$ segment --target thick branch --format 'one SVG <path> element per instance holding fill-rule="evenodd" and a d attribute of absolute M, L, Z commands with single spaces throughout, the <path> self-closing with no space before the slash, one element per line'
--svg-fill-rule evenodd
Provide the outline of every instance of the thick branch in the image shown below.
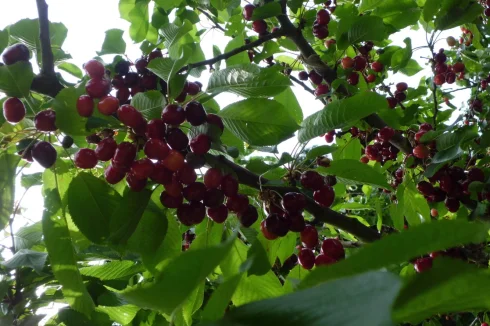
<path fill-rule="evenodd" d="M 327 208 L 322 207 L 316 203 L 313 199 L 307 196 L 307 203 L 306 210 L 312 214 L 317 222 L 320 221 L 334 226 L 354 235 L 363 241 L 370 242 L 380 239 L 379 233 L 375 230 L 365 226 L 356 219 L 351 218 Z M 217 156 L 219 157 L 214 157 L 219 165 L 225 166 L 231 169 L 237 176 L 240 183 L 258 189 L 266 189 L 273 190 L 282 195 L 289 192 L 301 192 L 297 187 L 290 187 L 268 186 L 267 184 L 268 180 L 259 176 L 225 158 L 224 156 Z"/>
<path fill-rule="evenodd" d="M 45 0 L 36 0 L 39 18 L 39 25 L 40 31 L 39 35 L 40 39 L 42 56 L 42 61 L 41 74 L 48 76 L 55 74 L 54 69 L 54 59 L 51 47 L 49 28 L 48 10 L 48 6 Z"/>
<path fill-rule="evenodd" d="M 286 32 L 282 29 L 277 31 L 266 35 L 261 37 L 255 41 L 237 48 L 231 51 L 222 54 L 210 59 L 194 63 L 189 64 L 181 68 L 178 73 L 191 70 L 191 69 L 203 66 L 212 65 L 222 60 L 225 60 L 229 58 L 242 52 L 250 50 L 270 40 L 286 35 Z"/>

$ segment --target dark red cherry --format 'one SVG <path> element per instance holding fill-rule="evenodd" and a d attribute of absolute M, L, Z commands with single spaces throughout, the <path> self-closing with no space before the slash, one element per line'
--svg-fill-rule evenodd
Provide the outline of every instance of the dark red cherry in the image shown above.
<path fill-rule="evenodd" d="M 265 227 L 266 227 L 268 231 L 281 237 L 285 236 L 288 232 L 289 231 L 290 221 L 284 216 L 279 214 L 273 213 L 272 212 L 265 220 Z"/>
<path fill-rule="evenodd" d="M 249 204 L 249 200 L 247 196 L 240 194 L 236 194 L 235 196 L 227 198 L 226 205 L 229 210 L 235 213 L 239 213 L 244 212 L 247 208 Z"/>
<path fill-rule="evenodd" d="M 265 220 L 263 220 L 260 225 L 260 229 L 265 238 L 269 240 L 273 240 L 278 238 L 278 236 L 268 231 L 266 227 L 265 226 Z"/>
<path fill-rule="evenodd" d="M 309 270 L 313 268 L 315 264 L 315 256 L 312 250 L 310 249 L 304 248 L 303 247 L 298 254 L 298 261 L 301 266 L 305 269 Z"/>
<path fill-rule="evenodd" d="M 104 65 L 100 62 L 94 59 L 87 61 L 83 66 L 83 67 L 91 79 L 92 78 L 100 78 L 104 77 L 105 73 L 105 69 Z"/>
<path fill-rule="evenodd" d="M 306 197 L 302 194 L 294 192 L 289 192 L 284 195 L 282 199 L 282 207 L 289 212 L 298 212 L 303 210 L 306 206 Z"/>
<path fill-rule="evenodd" d="M 223 203 L 224 199 L 224 195 L 222 191 L 219 189 L 208 189 L 204 195 L 203 202 L 206 207 L 215 207 L 219 206 Z"/>
<path fill-rule="evenodd" d="M 125 178 L 125 170 L 123 169 L 118 169 L 111 164 L 105 169 L 104 174 L 106 181 L 110 184 L 116 184 Z"/>
<path fill-rule="evenodd" d="M 329 256 L 335 259 L 335 260 L 339 260 L 345 258 L 345 251 L 342 244 L 339 240 L 332 238 L 328 238 L 330 239 L 325 239 L 322 243 L 322 252 L 328 256 Z"/>
<path fill-rule="evenodd" d="M 136 178 L 143 179 L 149 178 L 150 176 L 153 172 L 154 168 L 154 164 L 151 160 L 147 158 L 142 158 L 144 159 L 137 160 L 133 162 L 131 166 L 130 173 L 136 177 Z"/>
<path fill-rule="evenodd" d="M 485 177 L 483 172 L 481 169 L 474 167 L 468 171 L 467 179 L 471 181 L 476 181 L 483 182 L 485 181 Z"/>
<path fill-rule="evenodd" d="M 117 114 L 120 121 L 127 126 L 133 128 L 137 128 L 143 125 L 145 125 L 145 120 L 143 116 L 140 111 L 138 111 L 135 107 L 125 104 L 127 105 L 123 105 L 117 109 Z"/>
<path fill-rule="evenodd" d="M 319 254 L 315 259 L 315 264 L 316 266 L 329 265 L 333 264 L 337 262 L 337 260 L 325 254 Z"/>
<path fill-rule="evenodd" d="M 80 168 L 85 169 L 89 169 L 94 168 L 97 164 L 98 160 L 94 150 L 86 148 L 82 148 L 75 154 L 74 159 L 75 165 Z"/>
<path fill-rule="evenodd" d="M 184 156 L 179 152 L 175 150 L 170 150 L 166 158 L 162 161 L 165 167 L 172 171 L 177 171 L 181 169 L 184 165 Z"/>
<path fill-rule="evenodd" d="M 154 138 L 162 140 L 165 138 L 166 132 L 166 126 L 162 119 L 153 119 L 148 122 L 146 129 L 146 134 L 147 138 Z"/>
<path fill-rule="evenodd" d="M 122 169 L 129 169 L 136 156 L 137 151 L 136 146 L 128 142 L 123 142 L 118 145 L 112 160 L 112 164 L 116 167 Z"/>
<path fill-rule="evenodd" d="M 138 73 L 143 74 L 147 72 L 147 68 L 148 62 L 147 60 L 143 58 L 140 58 L 135 61 L 135 67 L 138 72 Z"/>
<path fill-rule="evenodd" d="M 100 100 L 97 105 L 97 107 L 100 113 L 104 115 L 111 115 L 117 112 L 119 107 L 119 102 L 118 98 L 109 95 L 102 98 Z"/>
<path fill-rule="evenodd" d="M 57 157 L 57 153 L 54 147 L 48 142 L 44 141 L 40 141 L 32 147 L 31 153 L 34 160 L 38 163 L 45 168 L 50 168 L 55 162 Z"/>
<path fill-rule="evenodd" d="M 203 180 L 204 178 L 204 183 L 208 189 L 219 188 L 223 179 L 223 176 L 220 170 L 221 169 L 215 168 L 209 168 L 204 175 Z"/>
<path fill-rule="evenodd" d="M 268 27 L 266 22 L 263 20 L 257 20 L 252 23 L 252 28 L 256 33 L 261 34 L 265 33 L 266 32 Z"/>
<path fill-rule="evenodd" d="M 174 209 L 179 207 L 183 202 L 183 196 L 181 195 L 176 197 L 172 196 L 171 196 L 165 191 L 163 191 L 160 196 L 160 201 L 164 207 Z"/>
<path fill-rule="evenodd" d="M 221 189 L 227 197 L 232 197 L 238 194 L 239 184 L 237 180 L 230 174 L 223 176 L 221 183 Z"/>
<path fill-rule="evenodd" d="M 317 13 L 316 16 L 316 20 L 318 24 L 323 25 L 327 25 L 330 21 L 330 15 L 328 11 L 324 9 L 320 9 Z"/>
<path fill-rule="evenodd" d="M 316 228 L 314 226 L 310 225 L 306 225 L 303 231 L 301 231 L 300 235 L 300 239 L 304 247 L 309 248 L 315 248 L 318 244 L 318 232 Z"/>
<path fill-rule="evenodd" d="M 117 148 L 117 144 L 114 139 L 109 137 L 102 140 L 98 143 L 95 152 L 97 159 L 101 161 L 108 161 L 113 157 L 115 153 Z"/>
<path fill-rule="evenodd" d="M 299 72 L 298 77 L 300 80 L 304 81 L 308 80 L 309 76 L 308 72 L 304 71 L 300 71 L 302 72 Z"/>
<path fill-rule="evenodd" d="M 199 182 L 194 182 L 184 188 L 183 190 L 183 194 L 185 198 L 189 201 L 202 201 L 206 192 L 206 188 L 203 183 Z"/>
<path fill-rule="evenodd" d="M 201 88 L 197 83 L 193 82 L 188 82 L 187 85 L 187 93 L 192 96 L 194 96 L 198 94 L 201 90 Z"/>
<path fill-rule="evenodd" d="M 192 222 L 192 224 L 197 224 L 201 223 L 204 219 L 206 215 L 206 209 L 204 205 L 200 202 L 197 202 L 193 201 L 189 203 L 189 212 Z"/>
<path fill-rule="evenodd" d="M 247 228 L 253 225 L 258 219 L 258 214 L 257 210 L 254 206 L 250 205 L 246 205 L 248 206 L 242 211 L 237 213 L 237 217 L 240 222 L 242 226 Z"/>
<path fill-rule="evenodd" d="M 93 98 L 101 98 L 107 95 L 111 90 L 111 83 L 109 79 L 101 78 L 92 78 L 86 83 L 85 88 L 88 95 Z"/>
<path fill-rule="evenodd" d="M 316 71 L 312 70 L 309 73 L 309 77 L 312 83 L 316 85 L 318 85 L 322 83 L 323 79 L 323 77 L 319 75 Z"/>
<path fill-rule="evenodd" d="M 285 213 L 284 217 L 290 221 L 289 230 L 295 232 L 301 232 L 304 230 L 306 226 L 304 218 L 302 214 L 300 213 Z"/>
<path fill-rule="evenodd" d="M 47 109 L 49 110 L 44 110 L 37 113 L 34 119 L 34 123 L 37 130 L 46 132 L 55 131 L 57 130 L 56 123 L 55 125 L 56 119 L 56 112 L 53 110 Z"/>
<path fill-rule="evenodd" d="M 147 179 L 141 179 L 137 177 L 130 173 L 127 173 L 126 176 L 126 181 L 129 188 L 133 191 L 137 192 L 141 191 L 145 188 L 147 183 Z"/>
<path fill-rule="evenodd" d="M 376 72 L 382 72 L 384 68 L 384 65 L 380 62 L 376 61 L 371 64 L 371 66 L 372 70 Z"/>
<path fill-rule="evenodd" d="M 166 142 L 160 139 L 155 138 L 151 138 L 145 143 L 144 150 L 145 155 L 150 159 L 161 160 L 165 159 L 169 154 L 170 150 Z"/>
<path fill-rule="evenodd" d="M 191 139 L 190 143 L 190 147 L 192 151 L 198 155 L 203 155 L 207 153 L 210 150 L 211 146 L 211 141 L 210 137 L 204 134 L 201 134 Z"/>
<path fill-rule="evenodd" d="M 169 195 L 176 197 L 182 195 L 182 191 L 183 189 L 182 185 L 175 176 L 173 176 L 170 182 L 171 183 L 168 183 L 164 184 L 164 188 Z"/>
<path fill-rule="evenodd" d="M 320 174 L 315 171 L 307 171 L 303 172 L 300 178 L 301 185 L 305 188 L 313 190 L 317 190 L 319 189 L 325 184 L 324 179 Z"/>
<path fill-rule="evenodd" d="M 94 108 L 94 102 L 92 98 L 90 96 L 86 95 L 81 95 L 78 99 L 76 104 L 77 108 L 78 114 L 83 117 L 89 117 L 93 114 Z"/>
<path fill-rule="evenodd" d="M 169 104 L 163 109 L 162 114 L 162 120 L 166 123 L 172 125 L 179 125 L 185 121 L 185 112 L 181 106 L 174 104 Z"/>
<path fill-rule="evenodd" d="M 450 212 L 454 213 L 458 211 L 460 207 L 460 203 L 458 199 L 449 197 L 447 199 L 446 197 L 445 204 L 446 207 Z"/>
<path fill-rule="evenodd" d="M 319 204 L 324 207 L 330 207 L 332 204 L 335 198 L 335 193 L 332 187 L 325 185 L 320 189 L 314 192 L 313 197 L 315 201 Z"/>
<path fill-rule="evenodd" d="M 245 20 L 250 21 L 252 18 L 253 12 L 255 8 L 255 6 L 251 4 L 248 4 L 244 6 L 242 13 Z"/>
<path fill-rule="evenodd" d="M 185 163 L 182 168 L 177 171 L 176 175 L 181 183 L 188 185 L 196 181 L 197 177 L 197 175 L 194 169 L 189 164 Z"/>
<path fill-rule="evenodd" d="M 221 132 L 225 131 L 224 130 L 224 125 L 222 120 L 218 115 L 209 113 L 211 114 L 207 114 L 206 118 L 206 122 L 209 124 L 212 124 L 216 126 L 221 129 Z"/>
<path fill-rule="evenodd" d="M 119 88 L 116 93 L 116 97 L 119 101 L 121 103 L 127 103 L 131 94 L 130 90 L 126 86 Z"/>
<path fill-rule="evenodd" d="M 228 215 L 228 208 L 223 204 L 222 204 L 217 207 L 210 207 L 206 210 L 208 215 L 214 222 L 218 223 L 222 223 L 227 219 Z"/>
<path fill-rule="evenodd" d="M 6 120 L 7 121 L 11 123 L 17 123 L 24 119 L 24 118 L 26 114 L 26 110 L 24 105 L 20 99 L 13 97 L 12 98 L 8 98 L 3 104 L 3 113 Z"/>
<path fill-rule="evenodd" d="M 432 268 L 432 263 L 433 259 L 429 257 L 425 257 L 427 258 L 420 258 L 415 261 L 414 266 L 415 270 L 419 273 L 421 273 L 428 270 Z"/>
<path fill-rule="evenodd" d="M 379 140 L 380 140 L 384 142 L 389 142 L 391 139 L 395 134 L 395 132 L 393 128 L 388 127 L 384 127 L 377 133 Z"/>
<path fill-rule="evenodd" d="M 186 149 L 189 144 L 189 140 L 187 135 L 179 128 L 169 128 L 167 131 L 166 136 L 166 140 L 168 144 L 172 149 L 177 150 L 182 150 Z"/>
<path fill-rule="evenodd" d="M 417 188 L 419 192 L 425 196 L 429 196 L 433 194 L 434 194 L 434 188 L 431 183 L 430 183 L 426 181 L 422 181 L 417 184 Z"/>
<path fill-rule="evenodd" d="M 361 71 L 365 69 L 367 65 L 367 61 L 365 57 L 361 56 L 355 56 L 353 60 L 354 60 L 354 70 L 359 71 Z"/>
<path fill-rule="evenodd" d="M 164 184 L 168 184 L 172 182 L 172 180 L 173 172 L 168 169 L 164 166 L 162 162 L 158 161 L 159 162 L 154 163 L 154 168 L 152 174 L 150 175 L 150 179 L 155 182 L 163 185 Z"/>
<path fill-rule="evenodd" d="M 28 62 L 30 58 L 30 52 L 28 48 L 24 44 L 20 43 L 15 43 L 17 44 L 12 45 L 5 49 L 5 50 L 2 55 L 2 59 L 6 66 L 11 65 L 17 62 L 22 61 Z"/>
<path fill-rule="evenodd" d="M 186 119 L 191 125 L 196 126 L 202 125 L 206 120 L 207 117 L 206 112 L 202 104 L 196 101 L 190 101 L 185 107 L 185 115 Z"/>

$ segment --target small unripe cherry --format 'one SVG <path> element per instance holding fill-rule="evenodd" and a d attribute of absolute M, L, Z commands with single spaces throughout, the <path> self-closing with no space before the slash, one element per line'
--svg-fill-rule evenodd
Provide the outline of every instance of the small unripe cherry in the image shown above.
<path fill-rule="evenodd" d="M 448 46 L 453 47 L 457 45 L 457 42 L 455 38 L 451 36 L 447 37 L 446 41 L 448 45 Z"/>
<path fill-rule="evenodd" d="M 438 209 L 432 208 L 430 212 L 432 217 L 439 217 L 437 216 L 439 215 L 437 210 Z"/>

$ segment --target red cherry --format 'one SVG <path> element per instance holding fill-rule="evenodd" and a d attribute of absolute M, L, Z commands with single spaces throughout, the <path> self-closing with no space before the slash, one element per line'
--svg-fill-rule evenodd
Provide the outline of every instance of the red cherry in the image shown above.
<path fill-rule="evenodd" d="M 306 198 L 303 194 L 294 192 L 289 192 L 284 195 L 282 199 L 282 205 L 286 211 L 291 212 L 299 212 L 303 210 L 306 206 L 307 203 Z"/>
<path fill-rule="evenodd" d="M 48 109 L 49 110 L 44 110 L 37 113 L 34 119 L 34 123 L 37 130 L 47 132 L 54 131 L 58 130 L 55 124 L 56 118 L 56 112 L 52 110 Z"/>
<path fill-rule="evenodd" d="M 289 230 L 290 222 L 287 218 L 280 214 L 272 213 L 265 220 L 265 226 L 268 231 L 280 237 L 284 237 L 288 232 Z"/>
<path fill-rule="evenodd" d="M 326 135 L 325 133 L 325 141 L 328 143 L 332 143 L 334 140 L 334 134 L 327 133 Z"/>
<path fill-rule="evenodd" d="M 323 79 L 323 77 L 319 75 L 316 71 L 312 70 L 311 70 L 309 74 L 309 77 L 312 83 L 316 85 L 318 85 L 322 83 Z"/>
<path fill-rule="evenodd" d="M 165 137 L 168 144 L 172 149 L 177 150 L 185 150 L 189 144 L 189 140 L 187 135 L 179 128 L 169 128 L 166 133 L 166 137 Z"/>
<path fill-rule="evenodd" d="M 284 213 L 284 217 L 290 221 L 289 228 L 290 231 L 295 232 L 301 232 L 305 229 L 306 225 L 304 218 L 302 214 L 302 213 L 297 212 L 293 213 L 287 213 Z"/>
<path fill-rule="evenodd" d="M 132 174 L 131 173 L 127 173 L 126 176 L 126 181 L 129 188 L 133 191 L 137 192 L 141 191 L 145 188 L 147 183 L 147 179 L 142 179 L 138 178 Z"/>
<path fill-rule="evenodd" d="M 6 120 L 7 121 L 11 123 L 17 123 L 23 120 L 26 114 L 26 110 L 24 105 L 20 99 L 13 97 L 12 98 L 8 98 L 3 104 L 3 113 Z"/>
<path fill-rule="evenodd" d="M 174 150 L 170 150 L 165 158 L 162 162 L 165 167 L 170 170 L 175 172 L 176 171 L 180 170 L 184 165 L 185 161 L 184 160 L 184 156 L 179 152 Z"/>
<path fill-rule="evenodd" d="M 191 151 L 198 155 L 203 155 L 207 153 L 210 149 L 211 147 L 211 141 L 210 137 L 204 134 L 201 134 L 191 139 L 190 144 Z"/>
<path fill-rule="evenodd" d="M 321 25 L 327 25 L 330 21 L 330 15 L 328 11 L 324 9 L 320 9 L 317 13 L 316 16 L 317 23 Z"/>
<path fill-rule="evenodd" d="M 140 179 L 144 179 L 148 178 L 152 174 L 154 169 L 154 165 L 152 161 L 148 158 L 144 158 L 139 160 L 134 161 L 132 165 L 131 166 L 130 173 L 135 176 L 135 177 Z"/>
<path fill-rule="evenodd" d="M 136 156 L 137 151 L 136 146 L 128 142 L 123 142 L 118 145 L 112 160 L 112 164 L 117 168 L 122 169 L 129 169 Z"/>
<path fill-rule="evenodd" d="M 182 107 L 178 105 L 174 104 L 170 104 L 166 106 L 162 112 L 162 120 L 166 123 L 172 125 L 179 125 L 185 121 L 185 113 Z"/>
<path fill-rule="evenodd" d="M 260 225 L 260 229 L 265 238 L 269 240 L 273 240 L 278 238 L 278 236 L 268 231 L 266 227 L 265 226 L 265 220 L 263 220 Z"/>
<path fill-rule="evenodd" d="M 444 53 L 442 48 L 441 50 L 443 51 L 439 51 L 439 53 L 435 54 L 434 59 L 435 62 L 438 63 L 442 63 L 446 62 L 447 58 L 445 54 Z"/>
<path fill-rule="evenodd" d="M 160 160 L 164 160 L 169 154 L 170 150 L 166 142 L 160 139 L 154 138 L 150 138 L 145 144 L 144 148 L 144 152 L 147 157 L 151 159 Z"/>
<path fill-rule="evenodd" d="M 162 57 L 163 57 L 163 55 L 160 49 L 156 49 L 154 50 L 150 53 L 148 57 L 149 61 L 150 61 L 157 58 Z"/>
<path fill-rule="evenodd" d="M 413 148 L 413 155 L 418 158 L 423 159 L 428 158 L 430 154 L 430 149 L 425 146 L 421 144 L 420 144 Z"/>
<path fill-rule="evenodd" d="M 367 60 L 362 56 L 355 56 L 354 59 L 354 70 L 359 71 L 361 71 L 365 69 L 367 65 Z"/>
<path fill-rule="evenodd" d="M 223 203 L 224 199 L 224 195 L 222 191 L 219 189 L 207 189 L 204 195 L 203 202 L 206 207 L 215 207 L 219 206 Z"/>
<path fill-rule="evenodd" d="M 325 184 L 324 179 L 320 174 L 315 171 L 304 171 L 300 178 L 301 185 L 305 188 L 307 188 L 313 190 L 317 190 L 319 189 Z"/>
<path fill-rule="evenodd" d="M 449 197 L 447 199 L 446 197 L 445 204 L 446 207 L 450 212 L 454 213 L 458 211 L 460 207 L 460 203 L 458 199 Z"/>
<path fill-rule="evenodd" d="M 78 114 L 83 117 L 89 117 L 93 114 L 94 108 L 94 102 L 92 98 L 90 96 L 86 95 L 81 95 L 77 100 L 77 105 L 76 103 Z"/>
<path fill-rule="evenodd" d="M 328 85 L 324 84 L 319 84 L 321 85 L 318 85 L 314 92 L 314 95 L 317 97 L 328 93 L 329 89 Z"/>
<path fill-rule="evenodd" d="M 92 78 L 86 83 L 85 87 L 87 94 L 93 98 L 101 98 L 105 96 L 110 92 L 111 88 L 111 84 L 110 80 L 103 78 Z"/>
<path fill-rule="evenodd" d="M 415 261 L 414 266 L 415 270 L 419 273 L 421 273 L 428 270 L 432 268 L 432 258 L 428 257 L 424 258 L 420 258 Z"/>
<path fill-rule="evenodd" d="M 237 213 L 237 217 L 240 222 L 242 226 L 247 228 L 251 226 L 256 222 L 258 218 L 258 214 L 257 210 L 254 206 L 250 205 L 247 206 L 245 210 Z"/>
<path fill-rule="evenodd" d="M 432 217 L 439 217 L 437 216 L 439 215 L 437 210 L 438 209 L 432 208 L 430 212 Z"/>
<path fill-rule="evenodd" d="M 189 164 L 185 163 L 181 169 L 177 171 L 176 175 L 181 183 L 188 185 L 196 181 L 197 177 L 197 175 L 194 169 Z"/>
<path fill-rule="evenodd" d="M 205 122 L 207 117 L 206 112 L 202 104 L 196 101 L 190 101 L 185 107 L 185 116 L 187 121 L 193 126 L 197 126 L 201 125 Z"/>
<path fill-rule="evenodd" d="M 377 61 L 376 61 L 371 64 L 371 66 L 372 70 L 379 73 L 380 72 L 382 72 L 384 68 L 384 65 L 381 63 Z"/>
<path fill-rule="evenodd" d="M 207 114 L 206 119 L 206 123 L 214 125 L 221 129 L 221 132 L 225 131 L 224 130 L 224 125 L 221 118 L 218 115 L 209 113 L 211 114 Z"/>
<path fill-rule="evenodd" d="M 429 196 L 434 194 L 434 188 L 431 183 L 430 183 L 426 181 L 422 181 L 417 184 L 417 190 L 422 194 L 425 196 Z"/>
<path fill-rule="evenodd" d="M 256 33 L 261 34 L 266 32 L 268 27 L 266 22 L 263 20 L 257 20 L 252 23 L 252 28 Z"/>
<path fill-rule="evenodd" d="M 407 90 L 408 88 L 408 84 L 404 82 L 401 82 L 396 84 L 396 90 L 399 92 L 403 92 Z"/>
<path fill-rule="evenodd" d="M 375 82 L 376 78 L 377 77 L 373 74 L 369 74 L 366 78 L 366 81 L 369 83 Z"/>
<path fill-rule="evenodd" d="M 163 185 L 164 184 L 168 184 L 172 182 L 172 180 L 173 172 L 165 167 L 162 162 L 157 162 L 155 163 L 154 164 L 154 168 L 152 174 L 150 175 L 150 179 L 155 182 Z"/>
<path fill-rule="evenodd" d="M 48 142 L 44 141 L 40 141 L 32 147 L 31 153 L 34 160 L 38 163 L 45 168 L 50 168 L 55 162 L 57 157 L 57 153 L 54 147 Z"/>
<path fill-rule="evenodd" d="M 208 189 L 219 188 L 223 179 L 223 176 L 221 172 L 218 168 L 209 168 L 204 175 L 204 183 Z"/>
<path fill-rule="evenodd" d="M 393 128 L 387 127 L 383 127 L 378 133 L 378 137 L 381 141 L 385 142 L 389 142 L 395 134 L 395 132 Z"/>
<path fill-rule="evenodd" d="M 392 109 L 393 109 L 397 106 L 398 102 L 399 101 L 395 98 L 393 97 L 389 97 L 387 98 L 388 106 Z"/>
<path fill-rule="evenodd" d="M 208 215 L 214 222 L 218 223 L 222 223 L 227 219 L 228 215 L 228 208 L 223 204 L 222 204 L 217 207 L 210 207 L 206 210 Z"/>
<path fill-rule="evenodd" d="M 337 262 L 337 260 L 325 254 L 319 254 L 315 259 L 315 265 L 318 266 L 325 265 L 329 265 L 333 264 Z"/>
<path fill-rule="evenodd" d="M 147 68 L 148 62 L 147 60 L 143 58 L 140 58 L 135 61 L 135 67 L 138 72 L 138 73 L 142 74 L 147 72 Z"/>
<path fill-rule="evenodd" d="M 105 73 L 105 69 L 104 65 L 100 62 L 94 59 L 87 61 L 83 66 L 83 67 L 91 79 L 92 78 L 100 78 L 104 77 Z"/>
<path fill-rule="evenodd" d="M 482 170 L 478 168 L 474 167 L 468 171 L 467 179 L 471 181 L 475 181 L 484 182 L 485 180 L 485 176 Z"/>
<path fill-rule="evenodd" d="M 94 150 L 86 148 L 82 148 L 75 154 L 74 159 L 75 165 L 80 168 L 85 169 L 89 169 L 94 168 L 97 164 L 98 160 Z"/>
<path fill-rule="evenodd" d="M 315 248 L 318 244 L 318 233 L 317 229 L 313 226 L 309 225 L 306 225 L 305 229 L 300 233 L 300 239 L 304 247 L 309 248 Z"/>
<path fill-rule="evenodd" d="M 174 209 L 179 207 L 183 202 L 183 197 L 182 195 L 175 197 L 170 195 L 165 191 L 163 191 L 160 196 L 160 201 L 164 207 L 168 208 L 172 208 Z"/>
<path fill-rule="evenodd" d="M 105 169 L 104 174 L 106 181 L 110 184 L 116 184 L 120 182 L 125 176 L 125 171 L 121 169 L 119 169 L 115 167 L 111 164 Z"/>
<path fill-rule="evenodd" d="M 164 188 L 167 193 L 172 196 L 177 197 L 182 195 L 183 187 L 181 183 L 174 177 L 172 177 L 171 181 L 168 183 L 164 184 Z"/>
<path fill-rule="evenodd" d="M 221 189 L 225 195 L 225 196 L 230 197 L 237 195 L 239 188 L 239 184 L 237 180 L 230 174 L 228 174 L 223 177 L 221 181 Z"/>
<path fill-rule="evenodd" d="M 453 70 L 455 73 L 459 73 L 464 71 L 465 70 L 465 66 L 464 63 L 460 62 L 456 62 L 453 66 Z"/>
<path fill-rule="evenodd" d="M 242 13 L 245 20 L 250 21 L 252 18 L 253 12 L 255 8 L 255 6 L 251 4 L 248 4 L 244 6 Z"/>
<path fill-rule="evenodd" d="M 355 63 L 353 59 L 349 57 L 345 57 L 341 59 L 341 64 L 344 70 L 345 69 L 350 69 L 354 67 Z"/>
<path fill-rule="evenodd" d="M 485 8 L 484 13 L 485 16 L 488 17 L 490 16 L 490 8 Z"/>
<path fill-rule="evenodd" d="M 194 182 L 184 188 L 183 190 L 183 194 L 185 198 L 189 201 L 202 201 L 206 192 L 206 188 L 203 183 L 199 182 Z"/>
<path fill-rule="evenodd" d="M 122 87 L 116 91 L 116 96 L 120 103 L 127 103 L 131 94 L 130 90 L 126 87 Z"/>
<path fill-rule="evenodd" d="M 321 40 L 322 40 L 328 37 L 329 35 L 329 31 L 327 26 L 325 25 L 320 25 L 318 24 L 313 26 L 313 35 L 317 38 Z"/>
<path fill-rule="evenodd" d="M 95 150 L 95 154 L 98 160 L 103 161 L 109 161 L 114 155 L 117 149 L 117 144 L 113 138 L 109 137 L 102 140 L 98 143 L 96 148 Z"/>
<path fill-rule="evenodd" d="M 313 197 L 315 201 L 319 204 L 324 207 L 330 207 L 332 204 L 335 198 L 335 193 L 332 187 L 325 185 L 320 189 L 314 192 Z"/>
<path fill-rule="evenodd" d="M 308 80 L 309 74 L 308 76 L 308 72 L 304 71 L 300 71 L 302 72 L 299 72 L 298 77 L 300 80 L 304 81 Z"/>
<path fill-rule="evenodd" d="M 111 96 L 105 96 L 98 102 L 97 107 L 100 113 L 104 115 L 111 115 L 117 112 L 119 107 L 119 102 L 118 98 Z"/>
<path fill-rule="evenodd" d="M 429 131 L 433 129 L 432 125 L 428 123 L 424 123 L 419 126 L 419 130 L 422 130 Z"/>
<path fill-rule="evenodd" d="M 365 156 L 362 156 L 360 159 L 361 164 L 362 163 L 367 164 L 369 163 L 369 158 Z"/>
<path fill-rule="evenodd" d="M 28 62 L 30 58 L 30 52 L 28 48 L 24 44 L 20 43 L 16 43 L 16 44 L 9 46 L 11 47 L 6 48 L 2 55 L 2 59 L 4 63 L 8 66 L 20 61 L 23 61 Z"/>
<path fill-rule="evenodd" d="M 143 125 L 145 125 L 145 120 L 142 114 L 137 109 L 130 105 L 123 105 L 117 109 L 117 114 L 120 121 L 127 126 L 133 128 L 137 128 Z"/>
<path fill-rule="evenodd" d="M 165 138 L 166 132 L 166 126 L 162 119 L 153 119 L 148 122 L 148 123 L 146 127 L 146 134 L 147 138 L 153 138 L 162 140 Z"/>
<path fill-rule="evenodd" d="M 354 86 L 358 84 L 359 80 L 359 74 L 355 72 L 352 72 L 347 78 L 347 80 L 349 84 Z"/>
<path fill-rule="evenodd" d="M 298 254 L 298 261 L 301 266 L 305 269 L 309 270 L 313 268 L 315 263 L 315 256 L 312 250 L 310 249 L 302 248 Z"/>
<path fill-rule="evenodd" d="M 345 251 L 342 244 L 339 240 L 332 238 L 328 238 L 330 239 L 325 239 L 322 244 L 322 252 L 326 255 L 333 258 L 334 260 L 338 260 L 346 258 L 345 257 Z"/>
<path fill-rule="evenodd" d="M 244 212 L 247 208 L 249 204 L 249 200 L 247 196 L 240 194 L 236 194 L 235 196 L 229 197 L 227 198 L 226 205 L 229 210 L 235 213 L 237 213 Z"/>
<path fill-rule="evenodd" d="M 480 324 L 482 325 L 480 326 L 489 326 L 489 324 L 485 322 Z M 490 10 L 488 15 L 486 13 L 486 17 L 487 16 L 490 16 Z M 485 11 L 486 11 L 490 8 L 486 8 Z"/>
<path fill-rule="evenodd" d="M 437 85 L 443 85 L 446 81 L 445 75 L 443 74 L 436 74 L 438 75 L 434 76 L 434 84 Z"/>
<path fill-rule="evenodd" d="M 187 90 L 189 95 L 194 96 L 198 94 L 201 90 L 201 86 L 194 82 L 188 82 L 188 86 Z"/>

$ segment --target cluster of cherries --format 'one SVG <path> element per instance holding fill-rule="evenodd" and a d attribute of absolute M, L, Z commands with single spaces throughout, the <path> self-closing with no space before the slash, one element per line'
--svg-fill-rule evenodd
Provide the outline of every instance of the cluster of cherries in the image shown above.
<path fill-rule="evenodd" d="M 399 149 L 391 144 L 390 141 L 395 134 L 395 130 L 389 127 L 385 127 L 380 129 L 375 138 L 375 142 L 371 145 L 366 146 L 364 151 L 365 155 L 361 157 L 360 161 L 366 164 L 370 161 L 376 161 L 382 163 L 384 163 L 389 160 L 396 160 L 397 154 L 399 153 Z"/>
<path fill-rule="evenodd" d="M 316 20 L 314 21 L 312 31 L 313 29 L 313 35 L 317 38 L 322 40 L 328 37 L 329 34 L 328 25 L 331 19 L 330 14 L 326 9 L 321 9 L 317 12 L 316 16 Z"/>
<path fill-rule="evenodd" d="M 268 26 L 266 21 L 262 19 L 260 19 L 252 22 L 252 29 L 261 36 L 268 34 Z M 244 6 L 242 13 L 245 20 L 250 21 L 252 20 L 253 13 L 256 7 L 252 4 L 248 4 Z"/>
<path fill-rule="evenodd" d="M 345 251 L 342 244 L 338 239 L 330 238 L 323 240 L 318 254 L 315 256 L 314 250 L 319 246 L 319 237 L 317 229 L 313 226 L 307 225 L 300 234 L 300 239 L 302 243 L 302 246 L 298 246 L 298 260 L 300 265 L 305 269 L 309 270 L 316 266 L 333 264 L 345 258 Z"/>
<path fill-rule="evenodd" d="M 405 92 L 408 90 L 408 84 L 404 82 L 400 82 L 395 85 L 396 89 L 394 95 L 389 97 L 387 97 L 388 105 L 391 109 L 395 109 L 398 104 L 404 102 L 407 96 Z"/>
<path fill-rule="evenodd" d="M 303 71 L 299 72 L 298 77 L 300 80 L 305 81 L 309 79 L 316 87 L 314 93 L 314 95 L 318 97 L 322 95 L 326 94 L 329 92 L 329 88 L 327 84 L 324 81 L 323 77 L 313 70 L 312 69 L 309 73 L 305 71 Z"/>
<path fill-rule="evenodd" d="M 446 65 L 447 57 L 444 52 L 444 49 L 440 49 L 438 53 L 434 54 L 433 58 L 434 64 L 433 68 L 434 74 L 434 84 L 439 86 L 445 83 L 452 84 L 458 79 L 463 79 L 464 75 L 465 65 L 461 62 L 457 62 L 452 65 Z"/>

